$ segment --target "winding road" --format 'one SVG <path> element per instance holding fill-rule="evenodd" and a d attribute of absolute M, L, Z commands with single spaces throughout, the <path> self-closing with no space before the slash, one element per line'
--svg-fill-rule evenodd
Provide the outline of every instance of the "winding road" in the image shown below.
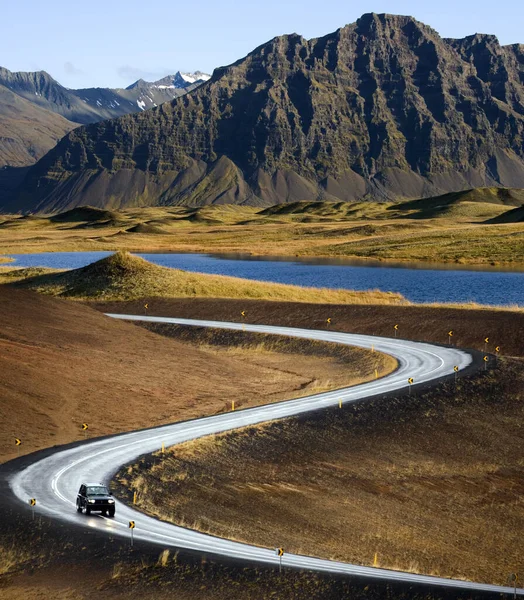
<path fill-rule="evenodd" d="M 57 451 L 13 475 L 9 481 L 12 491 L 24 504 L 32 497 L 37 499 L 36 511 L 83 527 L 87 525 L 114 535 L 129 536 L 128 521 L 135 520 L 134 538 L 169 547 L 183 548 L 260 563 L 278 564 L 279 560 L 273 549 L 262 548 L 218 538 L 159 521 L 117 501 L 115 519 L 77 514 L 75 508 L 76 495 L 81 481 L 109 481 L 119 468 L 143 455 L 159 450 L 162 444 L 170 446 L 207 435 L 338 405 L 340 399 L 347 403 L 406 388 L 410 377 L 417 384 L 428 382 L 453 373 L 455 365 L 462 371 L 474 361 L 469 353 L 453 348 L 409 341 L 335 332 L 271 326 L 196 320 L 111 314 L 110 317 L 128 320 L 169 323 L 181 325 L 219 328 L 289 336 L 343 344 L 376 350 L 393 356 L 399 363 L 398 369 L 382 379 L 352 387 L 302 398 L 119 435 L 99 440 L 95 439 L 72 448 Z M 440 578 L 355 565 L 299 555 L 285 554 L 281 563 L 289 567 L 394 581 L 499 593 L 513 593 L 513 588 Z M 522 588 L 517 594 L 524 595 Z"/>

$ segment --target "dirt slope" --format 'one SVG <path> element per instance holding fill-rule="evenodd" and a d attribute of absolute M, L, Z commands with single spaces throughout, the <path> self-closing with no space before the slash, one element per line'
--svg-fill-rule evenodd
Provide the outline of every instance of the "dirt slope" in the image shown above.
<path fill-rule="evenodd" d="M 192 338 L 183 343 L 107 317 L 84 305 L 46 297 L 2 286 L 0 291 L 0 462 L 16 455 L 14 436 L 23 439 L 22 453 L 83 438 L 80 423 L 88 422 L 90 437 L 156 425 L 229 410 L 233 399 L 237 408 L 284 399 L 357 383 L 364 377 L 373 378 L 374 368 L 389 370 L 395 367 L 385 357 L 375 355 L 377 365 L 367 359 L 368 353 L 355 349 L 346 356 L 331 355 L 322 348 L 288 346 L 285 339 L 274 348 L 261 340 L 237 340 L 243 346 L 232 352 L 233 339 L 215 343 L 208 339 Z M 216 349 L 224 344 L 227 349 Z"/>
<path fill-rule="evenodd" d="M 155 298 L 150 300 L 148 314 L 158 316 L 238 321 L 242 319 L 241 312 L 245 310 L 245 322 L 315 329 L 326 329 L 326 318 L 331 318 L 330 328 L 339 331 L 394 337 L 394 323 L 399 325 L 398 336 L 402 338 L 437 343 L 448 343 L 448 331 L 453 330 L 453 344 L 463 348 L 475 348 L 482 351 L 495 352 L 495 347 L 500 346 L 500 354 L 506 356 L 524 356 L 524 311 L 481 309 L 463 309 L 450 306 L 433 307 L 412 305 L 402 306 L 386 306 L 330 305 L 254 300 L 236 300 L 204 298 L 184 299 Z M 135 314 L 143 314 L 143 300 L 128 302 L 111 302 L 91 304 L 104 312 Z M 490 338 L 488 344 L 483 343 L 486 337 Z"/>

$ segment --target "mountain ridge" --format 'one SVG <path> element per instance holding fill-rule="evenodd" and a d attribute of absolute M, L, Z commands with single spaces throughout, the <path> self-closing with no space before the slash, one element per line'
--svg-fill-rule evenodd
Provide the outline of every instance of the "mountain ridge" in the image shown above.
<path fill-rule="evenodd" d="M 524 45 L 501 46 L 495 36 L 480 33 L 460 40 L 443 39 L 430 27 L 407 16 L 368 14 L 328 35 L 307 41 L 297 33 L 276 37 L 229 66 L 216 68 L 211 79 L 181 98 L 142 114 L 129 115 L 74 130 L 30 170 L 13 205 L 19 210 L 59 211 L 83 204 L 112 208 L 130 206 L 225 203 L 250 204 L 260 206 L 303 200 L 409 200 L 477 187 L 524 188 Z"/>
<path fill-rule="evenodd" d="M 128 114 L 141 111 L 171 100 L 193 89 L 202 81 L 209 76 L 199 71 L 191 75 L 200 75 L 203 79 L 196 79 L 192 82 L 185 81 L 180 72 L 167 77 L 174 82 L 178 74 L 177 85 L 159 86 L 154 82 L 137 81 L 126 88 L 108 88 L 100 87 L 72 89 L 63 86 L 45 71 L 29 72 L 12 72 L 0 66 L 0 84 L 26 100 L 47 110 L 54 112 L 75 123 L 87 124 Z"/>

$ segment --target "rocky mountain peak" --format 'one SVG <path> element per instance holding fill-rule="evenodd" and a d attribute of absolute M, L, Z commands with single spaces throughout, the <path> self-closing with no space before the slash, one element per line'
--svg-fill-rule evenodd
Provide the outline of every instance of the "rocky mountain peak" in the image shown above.
<path fill-rule="evenodd" d="M 336 200 L 414 198 L 481 186 L 524 187 L 524 63 L 520 47 L 501 47 L 494 36 L 460 40 L 444 40 L 433 29 L 410 17 L 369 13 L 357 21 L 321 38 L 308 40 L 297 34 L 278 36 L 231 65 L 216 69 L 211 80 L 179 99 L 143 113 L 73 131 L 29 173 L 21 198 L 37 199 L 38 206 L 57 207 L 63 202 L 91 203 L 90 193 L 103 197 L 106 188 L 111 190 L 112 201 L 171 204 L 181 203 L 236 202 L 267 204 L 320 198 Z"/>

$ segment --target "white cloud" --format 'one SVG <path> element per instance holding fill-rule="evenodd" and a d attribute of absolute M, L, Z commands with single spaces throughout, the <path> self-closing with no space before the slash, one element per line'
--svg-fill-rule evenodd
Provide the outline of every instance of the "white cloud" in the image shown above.
<path fill-rule="evenodd" d="M 126 65 L 117 68 L 117 72 L 120 77 L 130 83 L 131 83 L 139 79 L 150 80 L 155 80 L 160 78 L 165 75 L 161 74 L 163 73 L 147 71 L 143 69 Z"/>
<path fill-rule="evenodd" d="M 75 76 L 84 74 L 84 72 L 73 65 L 71 62 L 68 61 L 64 63 L 64 71 L 65 71 L 67 75 Z"/>

